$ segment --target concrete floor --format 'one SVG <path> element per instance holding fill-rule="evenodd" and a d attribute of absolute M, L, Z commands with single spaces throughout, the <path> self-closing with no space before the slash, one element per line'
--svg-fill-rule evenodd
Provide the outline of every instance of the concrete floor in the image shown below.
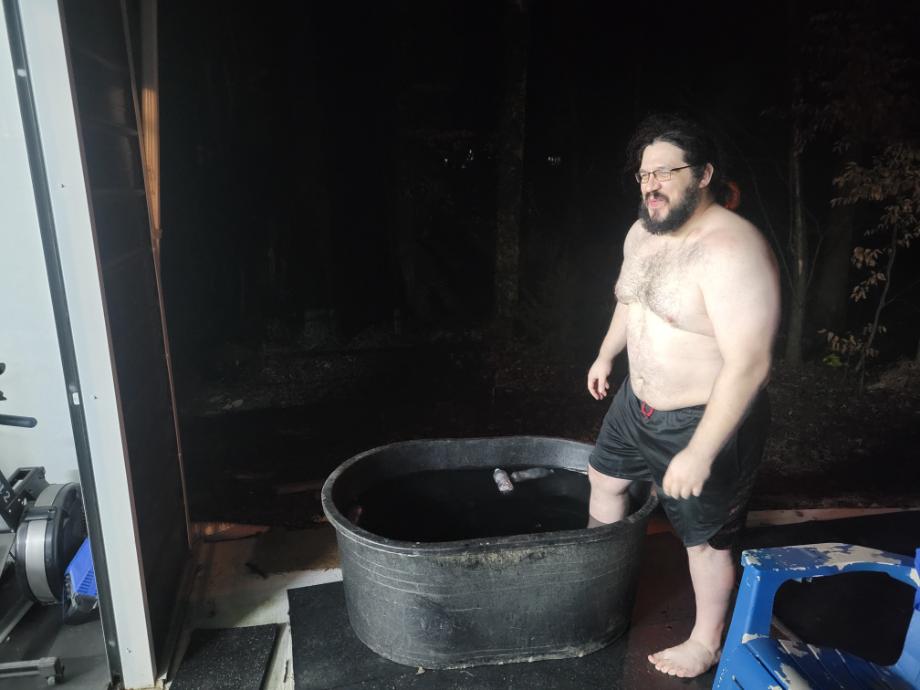
<path fill-rule="evenodd" d="M 341 580 L 333 530 L 326 526 L 306 530 L 270 532 L 252 539 L 206 545 L 202 578 L 204 596 L 197 597 L 196 625 L 219 627 L 273 622 L 287 626 L 287 589 Z M 655 513 L 650 521 L 632 623 L 625 640 L 626 649 L 619 687 L 629 690 L 662 690 L 712 687 L 712 673 L 690 681 L 665 677 L 653 669 L 646 659 L 648 653 L 680 642 L 689 634 L 694 615 L 693 597 L 686 565 L 686 553 L 661 514 Z M 763 511 L 751 513 L 748 521 L 755 538 L 769 540 L 794 525 L 805 528 L 810 540 L 823 541 L 822 525 L 828 525 L 828 541 L 842 539 L 837 531 L 845 518 L 899 514 L 901 509 L 874 509 L 787 511 Z M 269 688 L 293 689 L 289 636 L 282 636 Z M 859 533 L 859 539 L 871 539 L 871 525 L 868 534 Z"/>
<path fill-rule="evenodd" d="M 64 667 L 64 682 L 58 686 L 76 690 L 103 690 L 109 686 L 110 676 L 101 626 L 98 620 L 92 621 L 75 626 L 59 625 L 61 615 L 59 606 L 41 606 L 35 605 L 20 622 L 7 639 L 0 643 L 0 662 L 5 662 L 52 657 L 59 658 Z M 5 690 L 30 690 L 47 687 L 40 678 L 33 676 L 18 678 L 5 678 L 0 681 L 0 686 Z"/>
<path fill-rule="evenodd" d="M 294 690 L 293 667 L 288 620 L 288 603 L 287 590 L 342 580 L 332 527 L 288 532 L 281 530 L 243 539 L 202 543 L 199 549 L 199 567 L 183 632 L 180 638 L 175 662 L 170 670 L 169 678 L 174 676 L 188 643 L 192 630 L 199 628 L 224 628 L 272 624 L 280 626 L 275 649 L 264 686 L 265 690 Z"/>
<path fill-rule="evenodd" d="M 342 580 L 333 530 L 329 525 L 303 530 L 273 530 L 239 540 L 202 542 L 197 550 L 199 566 L 193 585 L 185 622 L 167 678 L 173 678 L 192 631 L 197 628 L 223 628 L 269 624 L 280 626 L 265 688 L 293 690 L 293 665 L 288 617 L 288 590 Z M 622 687 L 631 690 L 667 690 L 671 688 L 708 688 L 712 683 L 711 673 L 692 682 L 662 677 L 645 660 L 646 653 L 678 642 L 688 634 L 693 618 L 693 604 L 684 551 L 661 516 L 655 515 L 650 523 L 633 620 L 628 636 Z M 108 674 L 101 631 L 98 621 L 74 627 L 63 626 L 43 644 L 29 648 L 30 657 L 55 655 L 61 657 L 66 667 L 64 687 L 80 690 L 100 690 L 107 686 Z M 889 511 L 809 511 L 797 515 L 784 511 L 751 514 L 748 522 L 757 526 L 836 519 Z M 47 618 L 56 614 L 55 607 L 36 608 L 25 622 L 35 630 L 48 625 Z M 0 644 L 0 662 L 22 654 L 16 633 Z M 3 687 L 14 690 L 39 687 L 33 679 L 4 682 Z"/>

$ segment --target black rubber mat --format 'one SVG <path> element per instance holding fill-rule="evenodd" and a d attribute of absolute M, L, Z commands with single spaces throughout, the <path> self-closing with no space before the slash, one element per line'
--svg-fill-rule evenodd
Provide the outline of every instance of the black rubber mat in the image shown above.
<path fill-rule="evenodd" d="M 363 645 L 353 633 L 347 619 L 342 583 L 338 582 L 289 591 L 294 670 L 296 690 L 310 690 L 330 688 L 492 688 L 584 688 L 597 687 L 618 688 L 617 670 L 622 669 L 626 646 L 624 638 L 600 652 L 578 659 L 477 667 L 445 671 L 425 670 L 394 663 L 379 656 Z"/>
<path fill-rule="evenodd" d="M 662 619 L 651 614 L 635 621 L 628 633 L 607 648 L 580 658 L 476 667 L 452 670 L 425 670 L 394 663 L 374 653 L 360 642 L 351 629 L 346 612 L 342 582 L 288 590 L 296 690 L 343 689 L 373 689 L 420 688 L 436 690 L 501 689 L 579 690 L 602 688 L 607 690 L 701 690 L 710 688 L 714 679 L 712 671 L 690 682 L 662 676 L 647 663 L 646 656 L 651 651 L 678 643 L 688 635 L 692 621 L 692 597 L 688 587 L 667 592 L 667 606 L 674 612 Z M 648 537 L 640 581 L 648 599 L 656 598 L 647 585 L 669 587 L 671 583 L 653 575 L 651 570 L 686 558 L 680 542 L 670 534 Z"/>
<path fill-rule="evenodd" d="M 226 629 L 197 629 L 193 631 L 189 645 L 170 690 L 261 690 L 277 633 L 277 625 L 261 625 Z"/>
<path fill-rule="evenodd" d="M 673 534 L 665 533 L 646 537 L 633 622 L 625 636 L 607 648 L 581 658 L 480 667 L 447 671 L 422 671 L 386 660 L 365 647 L 352 632 L 347 616 L 341 582 L 288 591 L 296 690 L 313 690 L 330 688 L 387 690 L 399 688 L 464 689 L 524 689 L 693 690 L 712 687 L 713 671 L 693 680 L 670 679 L 655 671 L 645 658 L 649 653 L 678 643 L 687 637 L 693 624 L 694 606 L 684 548 Z M 902 619 L 909 614 L 910 604 L 899 584 L 882 575 L 869 578 L 870 582 L 847 582 L 848 576 L 826 578 L 817 591 L 797 592 L 790 585 L 781 589 L 775 610 L 784 623 L 807 639 L 822 644 L 831 642 L 869 658 L 888 659 L 904 642 L 900 619 L 891 618 L 894 609 Z M 920 547 L 920 511 L 912 513 L 753 529 L 745 536 L 742 547 L 751 548 L 837 541 L 910 554 L 914 542 Z"/>

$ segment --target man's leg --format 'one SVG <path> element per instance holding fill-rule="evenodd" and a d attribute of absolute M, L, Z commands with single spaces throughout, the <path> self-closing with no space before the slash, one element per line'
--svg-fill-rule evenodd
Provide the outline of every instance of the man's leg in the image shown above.
<path fill-rule="evenodd" d="M 591 487 L 589 505 L 588 528 L 597 527 L 619 521 L 628 514 L 629 506 L 629 496 L 627 492 L 632 480 L 623 479 L 602 474 L 589 465 L 588 470 L 588 476 Z"/>
<path fill-rule="evenodd" d="M 707 544 L 687 548 L 690 573 L 696 602 L 696 620 L 689 638 L 684 643 L 648 656 L 649 660 L 660 672 L 681 677 L 694 677 L 707 671 L 718 661 L 725 618 L 735 579 L 735 570 L 730 549 L 715 549 Z"/>

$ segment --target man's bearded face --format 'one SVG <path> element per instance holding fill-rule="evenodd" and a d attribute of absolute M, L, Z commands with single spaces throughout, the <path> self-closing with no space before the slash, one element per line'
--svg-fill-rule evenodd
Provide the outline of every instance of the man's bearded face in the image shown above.
<path fill-rule="evenodd" d="M 646 192 L 639 206 L 639 217 L 645 227 L 650 233 L 658 235 L 671 233 L 686 223 L 698 207 L 702 196 L 702 191 L 698 184 L 698 180 L 693 178 L 684 190 L 676 196 L 677 201 L 672 203 L 672 197 L 660 190 Z M 656 211 L 650 211 L 649 205 L 656 209 L 662 209 L 661 213 L 652 214 Z"/>
<path fill-rule="evenodd" d="M 640 167 L 640 172 L 671 171 L 669 179 L 660 182 L 654 175 L 650 175 L 647 181 L 640 185 L 641 202 L 639 208 L 639 217 L 646 229 L 651 233 L 659 235 L 673 232 L 685 224 L 697 209 L 701 201 L 703 194 L 699 184 L 701 179 L 693 168 L 687 167 L 684 151 L 671 143 L 662 141 L 655 141 L 644 150 Z"/>

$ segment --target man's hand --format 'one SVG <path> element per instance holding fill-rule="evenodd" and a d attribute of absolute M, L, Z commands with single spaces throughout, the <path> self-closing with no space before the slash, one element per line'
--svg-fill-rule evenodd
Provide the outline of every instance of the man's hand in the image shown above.
<path fill-rule="evenodd" d="M 589 370 L 587 380 L 587 386 L 589 394 L 598 401 L 605 398 L 609 390 L 609 384 L 608 379 L 612 370 L 612 361 L 602 358 L 598 358 L 592 365 Z"/>
<path fill-rule="evenodd" d="M 687 499 L 693 496 L 700 496 L 704 485 L 710 474 L 713 459 L 696 454 L 688 448 L 686 448 L 673 457 L 665 474 L 662 483 L 662 489 L 669 496 L 681 499 Z"/>

